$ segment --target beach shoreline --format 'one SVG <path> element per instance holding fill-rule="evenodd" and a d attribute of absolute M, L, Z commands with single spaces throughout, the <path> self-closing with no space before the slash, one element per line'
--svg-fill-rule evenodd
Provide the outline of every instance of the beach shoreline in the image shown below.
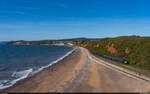
<path fill-rule="evenodd" d="M 66 59 L 68 62 L 68 58 L 72 57 L 72 55 L 73 55 L 78 52 L 76 51 L 77 49 L 77 48 L 75 48 L 60 58 L 58 59 L 60 60 L 55 60 L 58 62 L 53 62 L 53 63 L 42 69 L 30 77 L 28 77 L 19 81 L 18 81 L 14 84 L 13 85 L 6 88 L 0 90 L 0 93 L 7 92 L 20 92 L 24 91 L 25 93 L 26 89 L 25 92 L 21 86 L 25 86 L 23 84 L 27 82 L 28 84 L 28 82 L 32 82 L 32 80 L 42 73 L 42 74 L 48 70 L 51 72 L 55 71 L 56 69 L 57 71 L 57 66 L 62 65 L 60 64 L 66 62 Z M 40 78 L 39 76 L 38 78 Z M 32 89 L 31 91 L 33 91 Z M 53 68 L 54 67 L 56 68 Z"/>
<path fill-rule="evenodd" d="M 107 65 L 105 64 L 110 62 L 103 62 L 102 60 L 95 57 L 89 53 L 86 49 L 79 47 L 71 54 L 59 62 L 41 71 L 32 77 L 31 77 L 19 82 L 13 86 L 2 91 L 0 93 L 35 93 L 56 92 L 149 92 L 150 90 L 150 83 L 147 81 L 145 81 L 134 76 L 121 71 L 113 67 L 116 65 Z"/>

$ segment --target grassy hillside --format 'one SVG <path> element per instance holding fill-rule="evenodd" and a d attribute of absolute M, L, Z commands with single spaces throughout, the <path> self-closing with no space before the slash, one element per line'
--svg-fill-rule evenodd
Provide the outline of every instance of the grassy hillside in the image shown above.
<path fill-rule="evenodd" d="M 95 50 L 98 52 L 100 52 L 107 55 L 118 57 L 126 59 L 129 63 L 131 65 L 132 65 L 142 68 L 150 70 L 150 37 L 146 37 L 132 36 L 121 36 L 123 37 L 109 38 L 108 38 L 97 40 L 92 41 L 92 40 L 83 41 L 79 44 L 78 45 L 89 49 L 92 50 L 94 49 Z"/>
<path fill-rule="evenodd" d="M 10 44 L 29 44 L 53 44 L 62 42 L 63 43 L 71 42 L 72 43 L 75 45 L 78 45 L 89 49 L 90 50 L 94 50 L 98 52 L 100 52 L 104 54 L 117 57 L 122 58 L 128 61 L 130 65 L 133 65 L 142 68 L 150 70 L 150 37 L 146 37 L 132 36 L 120 36 L 122 37 L 111 38 L 97 39 L 79 38 L 72 39 L 56 40 L 50 40 L 32 41 L 12 41 L 7 43 Z"/>

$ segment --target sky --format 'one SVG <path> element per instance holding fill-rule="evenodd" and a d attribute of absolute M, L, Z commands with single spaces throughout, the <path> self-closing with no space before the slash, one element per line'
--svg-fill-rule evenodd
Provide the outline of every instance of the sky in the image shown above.
<path fill-rule="evenodd" d="M 0 41 L 23 40 L 36 40 L 55 39 L 79 38 L 77 37 L 97 38 L 112 37 L 121 36 L 137 35 L 144 36 L 150 36 L 150 8 L 149 3 L 150 5 L 150 0 L 0 0 Z"/>

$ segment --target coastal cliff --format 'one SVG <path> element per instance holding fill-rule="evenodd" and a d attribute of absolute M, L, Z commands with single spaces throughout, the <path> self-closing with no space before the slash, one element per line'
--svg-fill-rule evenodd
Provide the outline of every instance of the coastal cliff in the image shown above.
<path fill-rule="evenodd" d="M 77 45 L 90 49 L 88 50 L 94 50 L 101 53 L 108 55 L 117 57 L 125 59 L 130 62 L 128 63 L 131 65 L 133 65 L 141 68 L 150 70 L 150 48 L 149 50 L 150 44 L 150 37 L 131 36 L 120 36 L 122 37 L 110 38 L 106 38 L 93 41 L 84 41 L 81 43 Z"/>

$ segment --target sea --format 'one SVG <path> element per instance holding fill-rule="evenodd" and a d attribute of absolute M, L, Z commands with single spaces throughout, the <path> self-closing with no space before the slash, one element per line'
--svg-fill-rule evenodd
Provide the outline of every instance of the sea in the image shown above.
<path fill-rule="evenodd" d="M 17 82 L 28 77 L 32 76 L 42 70 L 56 63 L 64 58 L 73 52 L 76 48 L 74 47 L 63 46 L 47 45 L 14 45 L 0 44 L 0 90 L 3 89 L 7 88 L 13 85 Z"/>

